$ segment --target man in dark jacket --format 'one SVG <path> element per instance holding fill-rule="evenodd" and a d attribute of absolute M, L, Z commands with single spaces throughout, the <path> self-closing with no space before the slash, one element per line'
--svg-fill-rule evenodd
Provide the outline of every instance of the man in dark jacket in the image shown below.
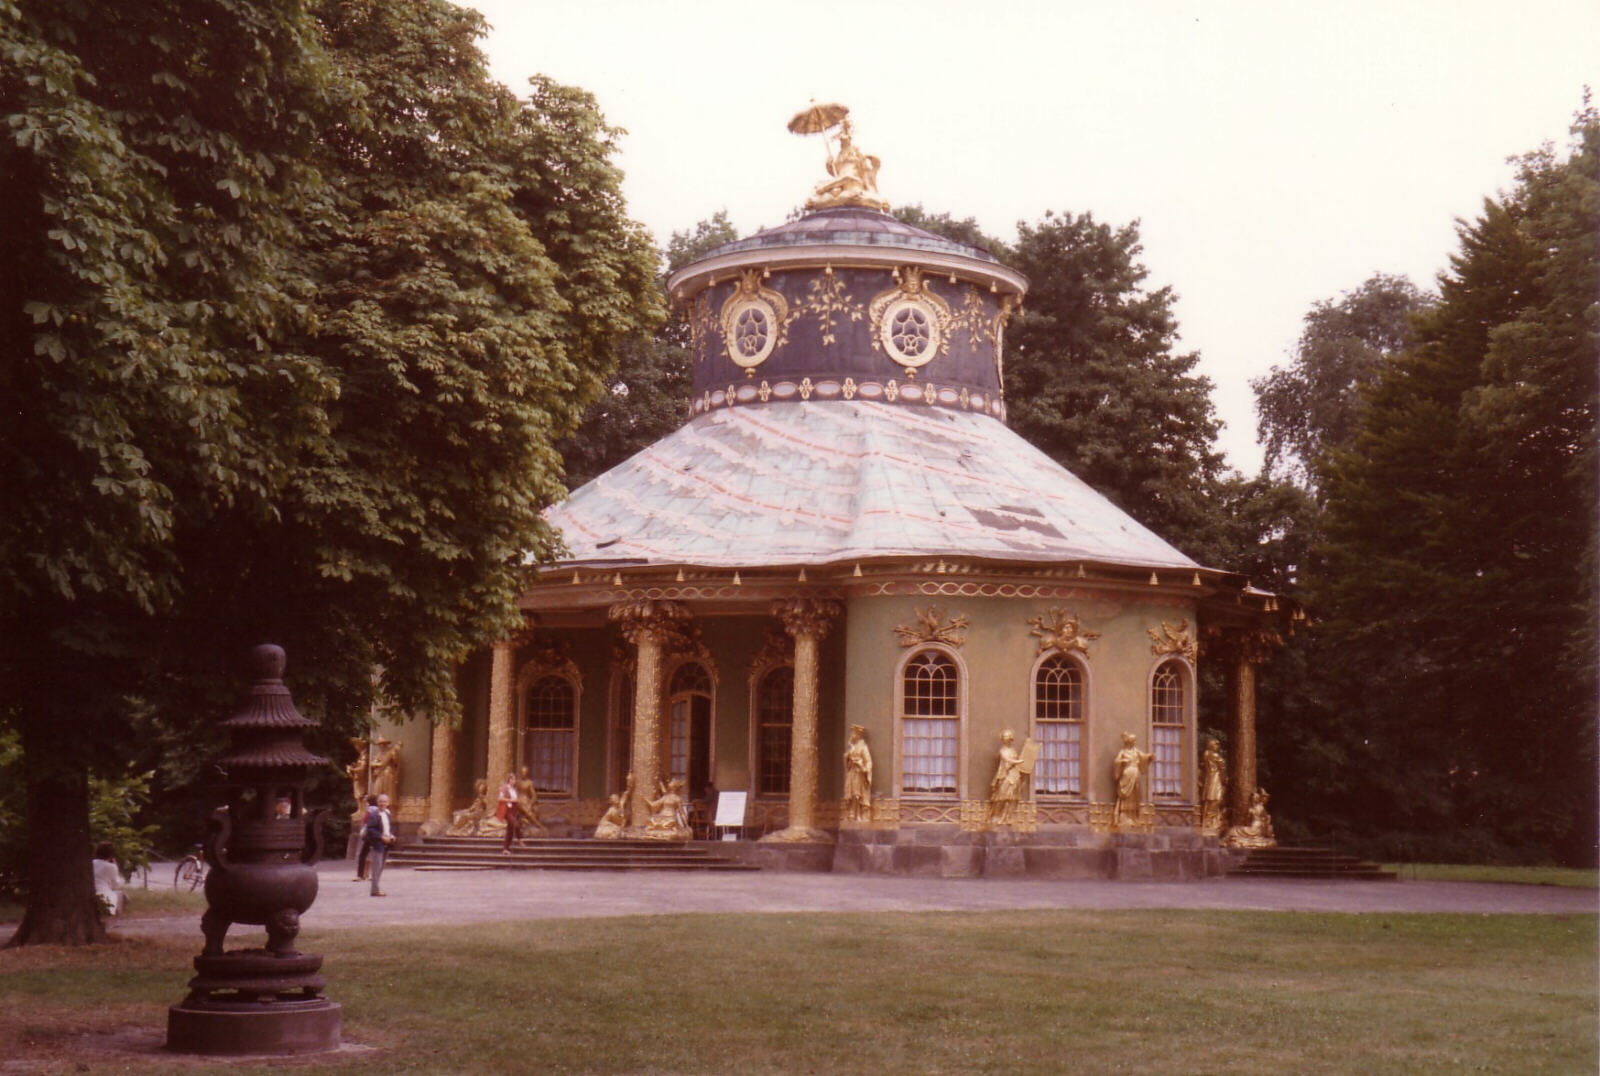
<path fill-rule="evenodd" d="M 387 795 L 378 795 L 376 810 L 367 820 L 364 832 L 364 843 L 370 851 L 371 897 L 382 897 L 386 895 L 380 888 L 380 881 L 387 853 L 395 838 L 392 820 L 389 810 L 389 799 Z"/>
<path fill-rule="evenodd" d="M 359 881 L 367 880 L 368 870 L 368 863 L 370 848 L 366 839 L 365 832 L 374 820 L 378 809 L 377 804 L 378 797 L 373 794 L 368 794 L 365 799 L 366 806 L 364 811 L 362 823 L 362 834 L 359 843 L 356 877 L 352 880 Z"/>

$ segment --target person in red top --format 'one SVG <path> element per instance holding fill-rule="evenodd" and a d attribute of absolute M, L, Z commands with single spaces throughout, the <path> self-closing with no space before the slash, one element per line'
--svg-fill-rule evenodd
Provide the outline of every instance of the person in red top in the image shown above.
<path fill-rule="evenodd" d="M 505 831 L 502 855 L 510 855 L 511 844 L 519 837 L 519 823 L 517 806 L 519 797 L 515 773 L 510 773 L 506 778 L 499 790 L 496 816 L 505 822 Z"/>

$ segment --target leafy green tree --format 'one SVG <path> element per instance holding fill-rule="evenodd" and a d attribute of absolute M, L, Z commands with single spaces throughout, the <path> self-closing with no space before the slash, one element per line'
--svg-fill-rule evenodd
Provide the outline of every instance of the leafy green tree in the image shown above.
<path fill-rule="evenodd" d="M 525 101 L 491 82 L 477 46 L 482 17 L 439 0 L 257 4 L 179 0 L 137 6 L 0 3 L 7 61 L 0 71 L 7 126 L 0 177 L 16 215 L 1 264 L 3 389 L 26 421 L 0 428 L 0 494 L 22 509 L 0 522 L 0 686 L 14 702 L 28 769 L 29 906 L 14 943 L 99 939 L 88 857 L 88 769 L 104 759 L 157 761 L 162 792 L 203 776 L 212 725 L 235 704 L 247 647 L 268 638 L 287 647 L 297 701 L 324 720 L 325 743 L 364 721 L 374 700 L 449 721 L 455 713 L 453 662 L 516 622 L 523 563 L 553 549 L 539 510 L 562 491 L 554 442 L 573 427 L 621 347 L 655 327 L 654 253 L 623 211 L 610 131 L 586 94 L 537 79 Z"/>
<path fill-rule="evenodd" d="M 1175 354 L 1177 327 L 1170 287 L 1147 291 L 1136 222 L 1114 229 L 1086 214 L 1048 213 L 1036 225 L 1021 224 L 1010 264 L 1028 276 L 1032 284 L 1023 311 L 1006 334 L 1005 389 L 1012 428 L 1172 543 L 1189 550 L 1207 526 L 1207 492 L 1223 473 L 1223 461 L 1214 444 L 1219 426 L 1209 397 L 1211 382 L 1195 372 L 1198 353 Z"/>
<path fill-rule="evenodd" d="M 1431 297 L 1418 290 L 1406 277 L 1378 273 L 1338 299 L 1318 302 L 1309 313 L 1289 366 L 1274 366 L 1268 374 L 1252 381 L 1257 403 L 1258 435 L 1265 447 L 1265 464 L 1270 472 L 1282 471 L 1314 489 L 1316 466 L 1328 451 L 1348 446 L 1356 431 L 1362 390 L 1370 385 L 1384 365 L 1409 345 L 1412 319 L 1430 305 Z"/>
<path fill-rule="evenodd" d="M 586 411 L 577 431 L 558 446 L 565 463 L 568 484 L 575 489 L 675 430 L 685 422 L 692 389 L 690 332 L 682 310 L 677 310 L 648 341 L 634 341 L 622 351 L 616 371 L 607 379 L 604 392 Z M 717 247 L 739 238 L 725 211 L 719 211 L 690 230 L 672 234 L 664 256 L 669 274 Z"/>
<path fill-rule="evenodd" d="M 1209 397 L 1211 382 L 1194 372 L 1199 355 L 1173 353 L 1177 332 L 1171 288 L 1146 291 L 1137 221 L 1116 229 L 1095 221 L 1092 215 L 1048 212 L 1035 224 L 1018 222 L 1019 240 L 1013 247 L 984 234 L 976 222 L 913 206 L 896 208 L 895 216 L 908 223 L 987 251 L 1029 277 L 1030 289 L 1022 311 L 1007 329 L 1004 374 L 1009 423 L 1016 432 L 1118 504 L 1132 516 L 1187 552 L 1216 553 L 1210 545 L 1223 540 L 1207 499 L 1226 472 L 1215 444 L 1219 426 Z"/>
<path fill-rule="evenodd" d="M 1600 288 L 1595 236 L 1600 227 L 1600 123 L 1587 105 L 1578 118 L 1572 152 L 1563 160 L 1547 148 L 1523 159 L 1515 190 L 1485 204 L 1482 216 L 1460 228 L 1461 248 L 1441 282 L 1440 303 L 1417 324 L 1416 345 L 1384 366 L 1361 399 L 1359 426 L 1350 448 L 1332 454 L 1326 480 L 1325 582 L 1315 595 L 1326 614 L 1323 645 L 1333 671 L 1321 705 L 1338 712 L 1356 804 L 1343 807 L 1352 825 L 1369 833 L 1415 831 L 1424 841 L 1456 840 L 1476 854 L 1594 860 L 1596 668 L 1594 586 L 1596 355 L 1600 350 L 1594 299 Z"/>
<path fill-rule="evenodd" d="M 1012 252 L 1005 243 L 983 232 L 977 221 L 971 217 L 959 219 L 948 213 L 932 213 L 919 204 L 898 207 L 893 210 L 893 215 L 904 223 L 983 250 L 1003 261 L 1009 261 Z"/>
<path fill-rule="evenodd" d="M 13 702 L 26 759 L 30 903 L 18 940 L 83 942 L 101 939 L 89 864 L 88 767 L 114 753 L 117 701 L 137 683 L 134 623 L 173 606 L 183 586 L 174 544 L 187 510 L 266 501 L 282 479 L 261 461 L 278 457 L 332 387 L 299 356 L 262 346 L 309 316 L 290 255 L 296 231 L 289 207 L 316 189 L 307 165 L 329 78 L 309 15 L 299 3 L 187 2 L 109 5 L 0 1 L 0 109 L 7 119 L 0 149 L 0 189 L 8 214 L 0 276 L 0 388 L 10 412 L 0 434 L 0 625 L 0 689 Z M 254 421 L 261 399 L 270 400 L 279 422 Z"/>

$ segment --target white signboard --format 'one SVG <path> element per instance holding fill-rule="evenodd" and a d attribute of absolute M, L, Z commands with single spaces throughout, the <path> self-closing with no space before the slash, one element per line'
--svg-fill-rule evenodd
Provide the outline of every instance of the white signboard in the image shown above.
<path fill-rule="evenodd" d="M 717 828 L 743 828 L 748 794 L 745 790 L 731 791 L 725 790 L 718 793 L 715 817 L 713 825 Z"/>

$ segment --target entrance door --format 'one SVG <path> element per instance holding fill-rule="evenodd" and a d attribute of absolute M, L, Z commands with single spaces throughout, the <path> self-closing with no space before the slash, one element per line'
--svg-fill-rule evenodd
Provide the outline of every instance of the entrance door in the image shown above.
<path fill-rule="evenodd" d="M 710 780 L 711 681 L 704 667 L 695 662 L 680 666 L 673 675 L 669 690 L 669 725 L 667 770 L 671 777 L 684 781 L 687 798 L 691 801 L 703 799 Z"/>

